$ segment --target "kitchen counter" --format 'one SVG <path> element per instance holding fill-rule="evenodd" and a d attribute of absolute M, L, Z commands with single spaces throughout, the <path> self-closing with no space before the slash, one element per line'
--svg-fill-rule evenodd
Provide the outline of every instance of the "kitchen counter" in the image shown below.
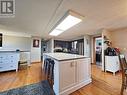
<path fill-rule="evenodd" d="M 62 61 L 71 60 L 78 59 L 87 58 L 87 57 L 80 55 L 73 54 L 65 53 L 44 53 L 43 55 L 49 56 L 55 59 L 55 60 Z"/>
<path fill-rule="evenodd" d="M 44 53 L 43 56 L 43 60 L 44 58 L 43 63 L 45 59 L 50 58 L 55 61 L 54 68 L 54 75 L 53 73 L 54 77 L 54 82 L 53 89 L 56 95 L 68 95 L 73 92 L 88 84 L 92 82 L 91 75 L 91 58 L 80 55 L 64 53 Z M 43 64 L 42 67 L 43 69 Z"/>

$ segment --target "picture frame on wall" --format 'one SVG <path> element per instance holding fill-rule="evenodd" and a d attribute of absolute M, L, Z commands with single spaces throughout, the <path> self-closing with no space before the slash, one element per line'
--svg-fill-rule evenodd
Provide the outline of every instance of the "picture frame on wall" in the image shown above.
<path fill-rule="evenodd" d="M 2 47 L 2 36 L 3 36 L 0 32 L 0 47 Z"/>
<path fill-rule="evenodd" d="M 39 40 L 37 39 L 33 39 L 33 47 L 34 47 L 38 48 L 39 46 Z"/>

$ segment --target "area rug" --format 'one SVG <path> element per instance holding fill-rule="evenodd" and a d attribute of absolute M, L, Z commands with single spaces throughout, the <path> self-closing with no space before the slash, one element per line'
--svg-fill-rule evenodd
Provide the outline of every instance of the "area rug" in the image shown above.
<path fill-rule="evenodd" d="M 2 92 L 0 92 L 0 95 L 55 95 L 53 91 L 50 87 L 48 82 L 46 80 L 41 82 L 33 84 L 32 84 L 17 88 L 9 90 Z"/>

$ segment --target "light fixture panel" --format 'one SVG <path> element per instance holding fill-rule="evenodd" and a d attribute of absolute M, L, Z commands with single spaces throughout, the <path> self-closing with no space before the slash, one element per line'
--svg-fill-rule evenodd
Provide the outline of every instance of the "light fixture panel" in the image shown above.
<path fill-rule="evenodd" d="M 82 20 L 76 17 L 69 15 L 55 28 L 58 29 L 65 31 L 75 25 L 82 21 Z"/>
<path fill-rule="evenodd" d="M 60 35 L 62 33 L 75 25 L 81 22 L 84 17 L 80 15 L 79 14 L 72 11 L 68 11 L 65 15 L 63 19 L 62 17 L 62 21 L 61 19 L 56 26 L 49 34 L 49 35 L 56 36 Z"/>
<path fill-rule="evenodd" d="M 57 36 L 63 32 L 65 32 L 60 30 L 54 29 L 53 31 L 48 34 L 52 36 Z"/>

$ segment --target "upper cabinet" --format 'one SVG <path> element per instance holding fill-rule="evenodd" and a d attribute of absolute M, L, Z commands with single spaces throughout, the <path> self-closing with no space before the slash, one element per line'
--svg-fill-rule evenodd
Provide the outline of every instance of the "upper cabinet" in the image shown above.
<path fill-rule="evenodd" d="M 84 55 L 84 39 L 80 39 L 76 40 L 66 41 L 54 40 L 54 52 L 62 52 L 76 54 Z"/>
<path fill-rule="evenodd" d="M 84 56 L 90 57 L 90 36 L 87 35 L 87 36 L 82 37 L 77 39 L 65 41 L 61 40 L 57 40 L 51 39 L 45 42 L 46 43 L 44 47 L 46 47 L 45 52 L 51 53 L 56 52 L 73 53 L 72 54 L 86 55 Z"/>
<path fill-rule="evenodd" d="M 72 48 L 71 45 L 71 41 L 64 41 L 58 40 L 54 40 L 54 52 L 70 52 L 71 48 Z"/>

